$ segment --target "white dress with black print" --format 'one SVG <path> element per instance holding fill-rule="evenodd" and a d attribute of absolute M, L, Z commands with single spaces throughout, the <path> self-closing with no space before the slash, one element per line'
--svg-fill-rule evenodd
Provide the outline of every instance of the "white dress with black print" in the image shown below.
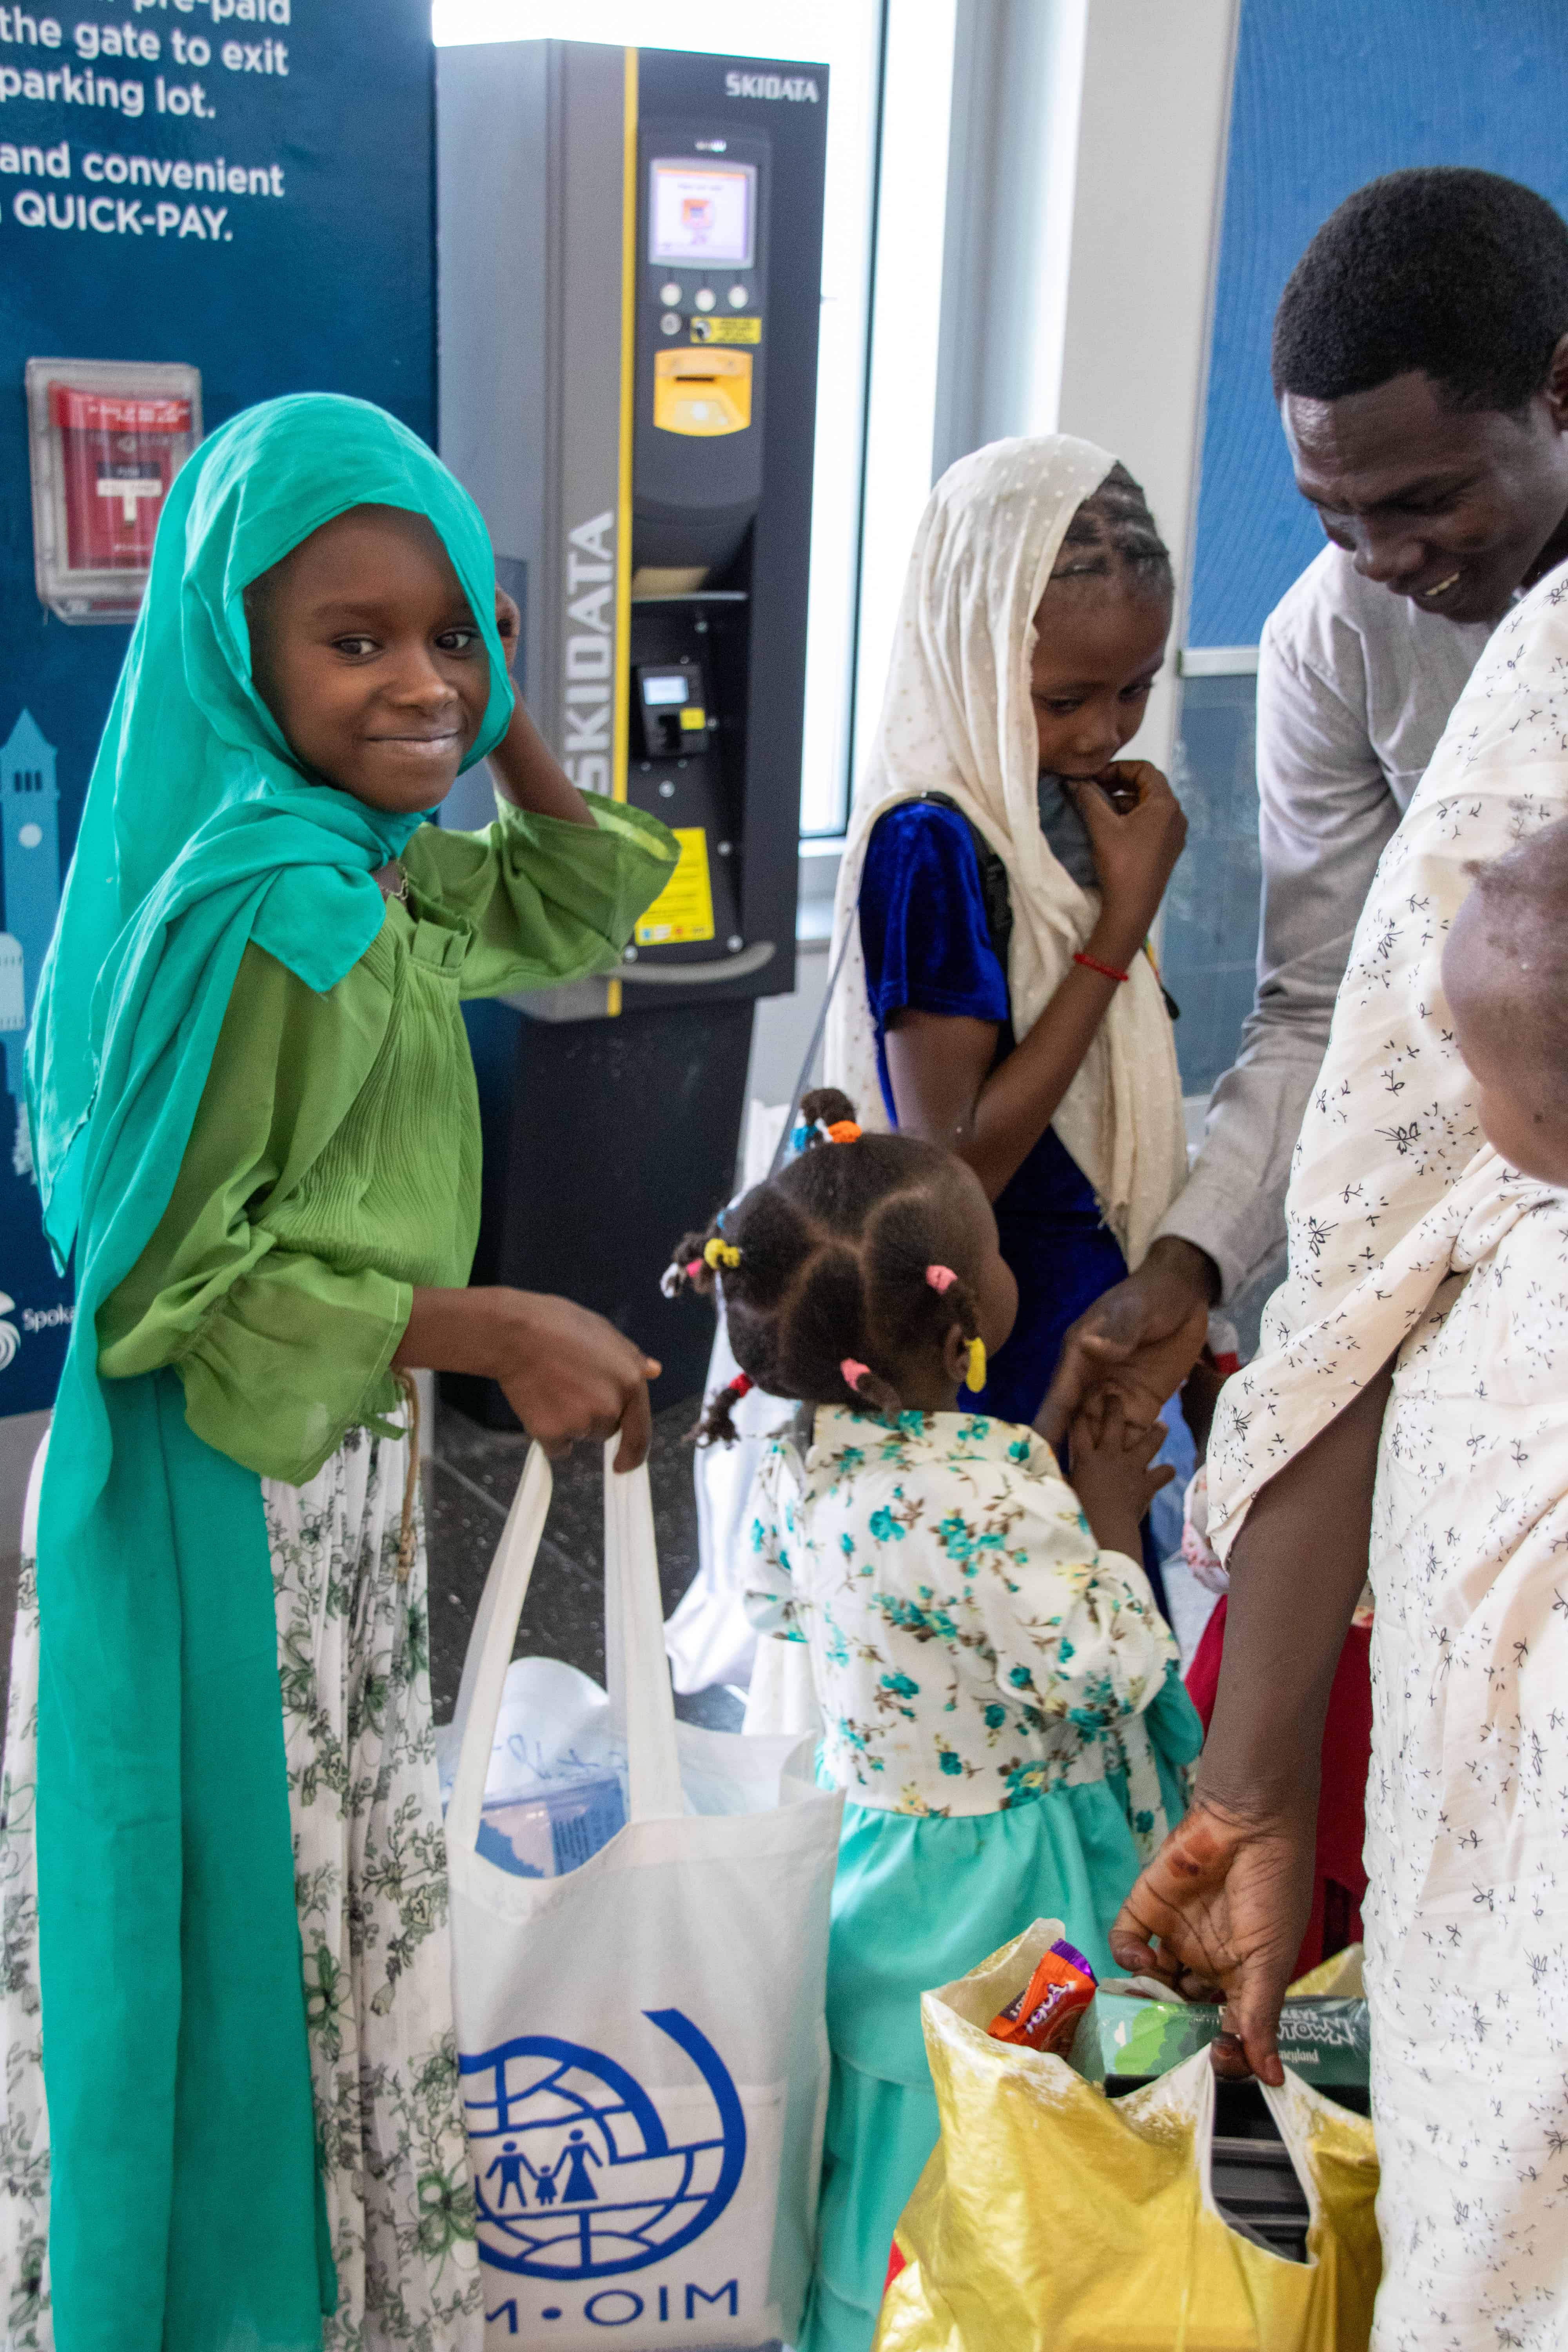
<path fill-rule="evenodd" d="M 451 2000 L 445 1856 L 431 1723 L 425 1549 L 421 1527 L 408 1575 L 398 1575 L 408 1441 L 377 1436 L 356 1429 L 305 1487 L 261 1480 L 274 1580 L 287 1759 L 316 2119 L 338 2284 L 338 2312 L 322 2323 L 322 2352 L 482 2352 L 484 2327 L 472 2199 L 461 2120 Z M 0 2129 L 0 2346 L 4 2352 L 53 2352 L 47 2271 L 48 2148 L 41 2057 L 34 1816 L 38 1646 L 33 1530 L 43 1452 L 32 1476 L 11 1666 L 0 1839 L 5 2102 Z"/>
<path fill-rule="evenodd" d="M 1557 572 L 1521 603 L 1495 634 L 1380 869 L 1359 925 L 1326 1056 L 1299 1146 L 1289 1201 L 1290 1273 L 1265 1316 L 1262 1352 L 1224 1391 L 1209 1452 L 1209 1538 L 1226 1555 L 1254 1496 L 1396 1357 L 1378 1458 L 1369 1568 L 1374 1593 L 1373 1751 L 1367 1808 L 1367 1960 L 1384 2274 L 1373 2332 L 1373 2352 L 1563 2352 L 1568 2331 L 1568 1195 L 1510 1171 L 1485 1143 L 1441 989 L 1441 954 L 1450 923 L 1472 884 L 1468 863 L 1493 858 L 1568 812 L 1568 572 Z"/>

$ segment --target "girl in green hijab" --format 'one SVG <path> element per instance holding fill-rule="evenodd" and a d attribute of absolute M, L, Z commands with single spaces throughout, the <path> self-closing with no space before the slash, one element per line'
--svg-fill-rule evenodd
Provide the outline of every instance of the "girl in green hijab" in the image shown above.
<path fill-rule="evenodd" d="M 527 1429 L 552 1448 L 620 1430 L 622 1467 L 647 1451 L 648 1361 L 606 1323 L 563 1300 L 467 1288 L 479 1216 L 479 1118 L 459 999 L 564 981 L 612 964 L 675 862 L 670 836 L 632 810 L 574 791 L 512 698 L 501 638 L 516 629 L 477 509 L 421 442 L 367 404 L 311 394 L 247 411 L 203 445 L 165 502 L 145 599 L 95 768 L 29 1044 L 29 1108 L 47 1228 L 62 1265 L 74 1251 L 78 1318 L 30 1503 L 6 1732 L 4 1831 L 5 2131 L 0 2277 L 8 2352 L 302 2352 L 316 2346 L 480 2352 L 483 2315 L 452 2037 L 441 1826 L 430 1726 L 424 1559 L 405 1397 L 411 1366 L 497 1376 Z M 489 753 L 499 782 L 497 823 L 475 835 L 426 823 L 461 770 Z"/>

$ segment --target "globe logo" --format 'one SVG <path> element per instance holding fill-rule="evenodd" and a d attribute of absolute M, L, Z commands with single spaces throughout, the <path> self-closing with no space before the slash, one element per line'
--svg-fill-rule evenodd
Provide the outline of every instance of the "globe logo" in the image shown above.
<path fill-rule="evenodd" d="M 688 2055 L 712 2097 L 714 2126 L 699 2137 L 673 2144 L 652 2097 L 623 2066 L 602 2053 L 552 2036 L 522 2036 L 459 2062 L 476 2192 L 481 2259 L 499 2270 L 567 2284 L 625 2273 L 661 2262 L 700 2237 L 724 2211 L 740 2182 L 746 2157 L 746 2122 L 731 2079 L 712 2044 L 680 2011 L 668 2009 L 643 2012 L 651 2023 Z"/>

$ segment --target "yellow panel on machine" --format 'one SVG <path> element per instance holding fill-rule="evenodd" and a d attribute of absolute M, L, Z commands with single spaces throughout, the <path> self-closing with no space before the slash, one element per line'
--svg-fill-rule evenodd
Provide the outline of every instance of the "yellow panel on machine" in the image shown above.
<path fill-rule="evenodd" d="M 691 436 L 712 436 L 742 431 L 751 425 L 752 362 L 751 352 L 728 350 L 661 350 L 655 354 L 654 423 L 658 429 Z"/>
<path fill-rule="evenodd" d="M 673 835 L 680 851 L 678 865 L 660 894 L 636 924 L 635 936 L 637 946 L 670 945 L 710 940 L 715 937 L 710 875 L 705 830 L 700 827 L 676 827 Z"/>

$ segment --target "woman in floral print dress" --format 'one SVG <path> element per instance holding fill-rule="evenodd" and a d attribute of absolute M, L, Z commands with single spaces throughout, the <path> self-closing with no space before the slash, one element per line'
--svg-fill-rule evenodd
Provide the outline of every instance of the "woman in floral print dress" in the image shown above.
<path fill-rule="evenodd" d="M 1114 1941 L 1123 1966 L 1198 1969 L 1225 1985 L 1239 2043 L 1234 2060 L 1278 2081 L 1277 2012 L 1308 1901 L 1322 1703 L 1365 1575 L 1375 1597 L 1365 1920 L 1384 2272 L 1372 2335 L 1374 2352 L 1554 2352 L 1568 2342 L 1568 1044 L 1562 1031 L 1568 898 L 1568 567 L 1559 566 L 1514 606 L 1489 644 L 1380 867 L 1357 929 L 1289 1193 L 1289 1275 L 1268 1307 L 1260 1353 L 1223 1391 L 1209 1454 L 1209 1534 L 1231 1567 L 1230 1619 L 1215 1712 L 1189 1817 L 1138 1883 Z M 1484 991 L 1473 967 L 1479 926 L 1490 934 Z"/>
<path fill-rule="evenodd" d="M 746 1379 L 771 1393 L 807 1401 L 801 1440 L 776 1440 L 759 1477 L 747 1603 L 759 1627 L 807 1643 L 825 1730 L 819 1771 L 847 1795 L 829 1959 L 826 2015 L 833 2066 L 816 2262 L 801 2352 L 865 2352 L 871 2340 L 895 2224 L 940 2131 L 921 2028 L 921 1991 L 955 1977 L 1040 1916 L 1057 1916 L 1099 1970 L 1108 1969 L 1107 1930 L 1140 1865 L 1184 1809 L 1184 1773 L 1201 1735 L 1139 1558 L 1139 1519 L 1163 1475 L 1148 1468 L 1163 1430 L 1125 1431 L 1117 1409 L 1072 1431 L 1074 1492 L 1034 1430 L 951 1406 L 1011 1328 L 1017 1296 L 983 1185 L 964 1162 L 911 1137 L 858 1134 L 844 1097 L 826 1091 L 802 1105 L 807 1130 L 845 1139 L 812 1148 L 678 1252 L 677 1270 L 707 1287 L 718 1267 L 733 1349 Z M 725 1434 L 732 1396 L 725 1391 L 709 1410 L 708 1433 Z"/>

